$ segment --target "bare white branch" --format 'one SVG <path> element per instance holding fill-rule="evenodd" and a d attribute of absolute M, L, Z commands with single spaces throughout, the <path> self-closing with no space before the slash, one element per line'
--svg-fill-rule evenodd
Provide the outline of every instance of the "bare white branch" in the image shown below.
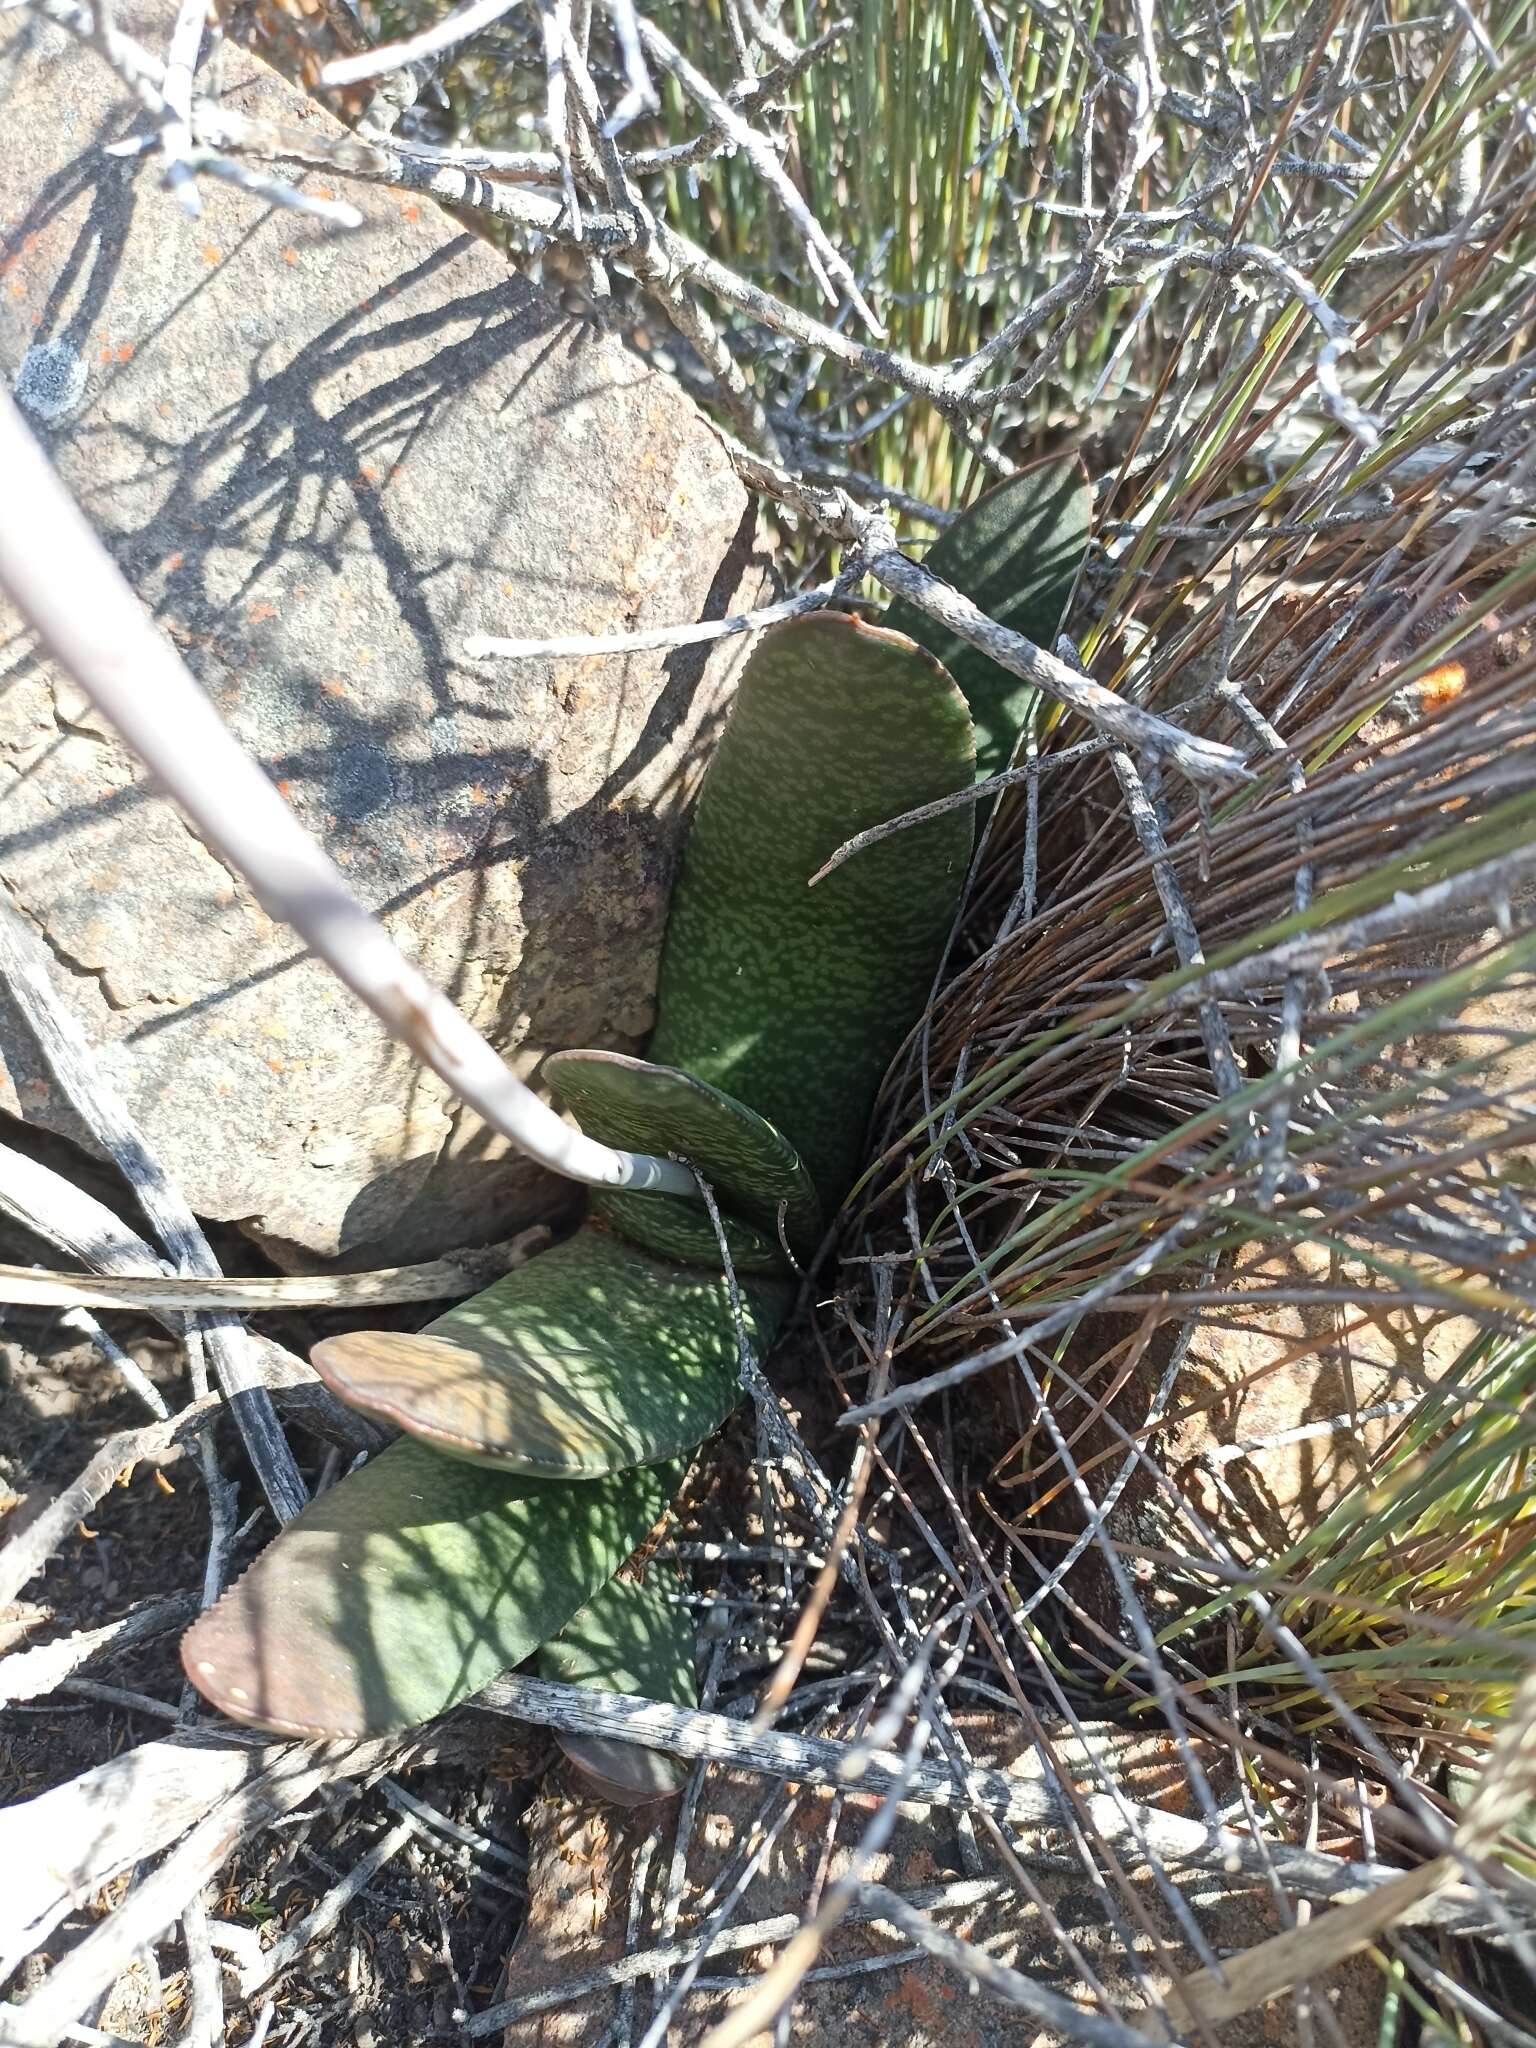
<path fill-rule="evenodd" d="M 882 337 L 885 329 L 866 300 L 852 269 L 811 212 L 770 145 L 652 21 L 645 17 L 637 18 L 642 45 L 653 58 L 674 75 L 719 130 L 737 144 L 801 232 L 812 272 L 830 303 L 837 303 L 830 278 L 838 278 L 870 331 Z"/>
<path fill-rule="evenodd" d="M 1059 1790 L 1042 1761 L 1018 1765 L 1008 1773 L 975 1768 L 960 1773 L 940 1762 L 908 1767 L 903 1757 L 884 1751 L 856 1753 L 851 1743 L 759 1729 L 723 1715 L 509 1674 L 476 1695 L 476 1705 L 546 1726 L 627 1740 L 689 1759 L 703 1759 L 801 1783 L 883 1794 L 894 1786 L 900 1797 L 950 1810 L 981 1809 L 1014 1829 L 1055 1829 L 1064 1823 Z M 1388 1865 L 1352 1863 L 1278 1842 L 1260 1846 L 1246 1835 L 1209 1828 L 1200 1820 L 1095 1793 L 1082 1796 L 1099 1836 L 1131 1865 L 1141 1865 L 1152 1852 L 1171 1865 L 1263 1879 L 1269 1857 L 1287 1888 L 1305 1897 L 1340 1901 L 1375 1889 L 1400 1875 Z M 1435 1913 L 1439 1925 L 1485 1925 L 1488 1908 L 1468 1886 L 1442 1894 Z"/>
<path fill-rule="evenodd" d="M 626 91 L 608 119 L 605 130 L 609 137 L 616 136 L 635 119 L 658 108 L 659 101 L 645 64 L 633 0 L 606 0 L 606 7 L 619 48 L 625 73 Z"/>
<path fill-rule="evenodd" d="M 161 129 L 160 142 L 166 160 L 165 181 L 189 215 L 195 217 L 202 212 L 190 157 L 192 147 L 191 114 L 193 80 L 206 18 L 207 0 L 181 0 L 167 53 L 163 90 L 167 117 Z"/>
<path fill-rule="evenodd" d="M 841 595 L 840 584 L 834 582 L 767 606 L 720 620 L 612 635 L 581 635 L 541 639 L 524 639 L 479 635 L 465 639 L 464 652 L 470 658 L 491 657 L 517 659 L 612 656 L 708 643 L 735 635 L 754 635 L 774 625 L 823 608 Z"/>
<path fill-rule="evenodd" d="M 474 36 L 513 10 L 523 0 L 467 0 L 435 23 L 415 35 L 351 56 L 333 60 L 323 68 L 319 80 L 320 86 L 333 89 L 369 80 L 439 55 Z"/>
<path fill-rule="evenodd" d="M 78 1024 L 59 998 L 49 960 L 35 934 L 7 899 L 0 898 L 0 971 L 64 1097 L 128 1183 L 170 1259 L 181 1272 L 217 1278 L 220 1268 L 206 1236 L 177 1185 L 166 1173 L 122 1099 L 105 1080 Z M 200 1327 L 201 1344 L 191 1348 L 193 1388 L 202 1394 L 201 1358 L 206 1350 L 268 1501 L 279 1520 L 289 1519 L 303 1508 L 308 1495 L 256 1367 L 248 1332 L 232 1319 L 217 1316 Z M 3 542 L 0 538 L 0 588 L 4 585 Z"/>

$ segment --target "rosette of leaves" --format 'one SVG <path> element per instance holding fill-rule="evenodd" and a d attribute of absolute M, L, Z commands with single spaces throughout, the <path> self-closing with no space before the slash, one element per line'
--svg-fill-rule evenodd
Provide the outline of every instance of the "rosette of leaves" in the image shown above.
<path fill-rule="evenodd" d="M 882 839 L 815 885 L 809 880 L 850 836 L 970 787 L 977 772 L 972 700 L 985 708 L 990 749 L 1018 707 L 1015 679 L 964 652 L 954 658 L 967 690 L 918 638 L 828 611 L 766 631 L 749 661 L 697 807 L 674 890 L 648 1059 L 577 1050 L 551 1056 L 546 1077 L 585 1131 L 604 1142 L 685 1158 L 713 1188 L 739 1293 L 740 1329 L 715 1227 L 704 1204 L 669 1195 L 601 1192 L 578 1233 L 414 1334 L 369 1331 L 323 1340 L 312 1353 L 319 1374 L 343 1401 L 403 1431 L 402 1439 L 309 1505 L 186 1635 L 182 1658 L 196 1688 L 231 1717 L 278 1732 L 337 1738 L 382 1734 L 440 1713 L 537 1651 L 550 1677 L 691 1700 L 692 1663 L 676 1602 L 616 1574 L 666 1511 L 690 1456 L 738 1403 L 741 1336 L 761 1356 L 787 1313 L 803 1265 L 860 1167 L 869 1112 L 887 1066 L 927 1004 L 973 850 L 973 810 L 963 805 Z M 1072 586 L 1087 521 L 1081 474 L 1053 468 L 1002 485 L 950 527 L 932 559 L 951 582 L 1008 613 L 1022 587 L 1047 638 Z M 671 1770 L 619 1755 L 625 1746 L 570 1739 L 573 1758 L 617 1797 L 654 1797 L 672 1788 Z"/>

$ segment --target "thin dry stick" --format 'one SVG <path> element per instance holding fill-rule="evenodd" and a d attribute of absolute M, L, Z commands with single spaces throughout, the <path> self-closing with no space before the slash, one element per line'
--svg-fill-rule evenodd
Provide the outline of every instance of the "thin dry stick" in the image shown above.
<path fill-rule="evenodd" d="M 761 2028 L 789 2013 L 800 1984 L 823 1950 L 827 1938 L 845 1918 L 856 1898 L 857 1885 L 865 1879 L 896 1825 L 902 1799 L 933 1734 L 935 1709 L 944 1685 L 959 1666 L 969 1625 L 964 1623 L 956 1648 L 936 1682 L 928 1679 L 928 1664 L 942 1620 L 928 1636 L 876 1722 L 851 1748 L 848 1768 L 851 1774 L 882 1743 L 893 1740 L 908 1717 L 919 1690 L 926 1695 L 900 1760 L 901 1782 L 889 1788 L 854 1849 L 849 1869 L 829 1888 L 809 1918 L 734 2010 L 707 2037 L 703 2048 L 742 2048 Z M 649 2039 L 641 2048 L 655 2048 Z"/>
<path fill-rule="evenodd" d="M 1203 965 L 1205 957 L 1193 916 L 1181 890 L 1162 826 L 1136 763 L 1123 748 L 1111 749 L 1110 760 L 1138 839 L 1152 867 L 1154 882 L 1181 967 Z M 1199 1006 L 1198 1017 L 1213 1077 L 1220 1095 L 1235 1095 L 1241 1086 L 1230 1035 L 1218 1007 L 1208 999 Z"/>
<path fill-rule="evenodd" d="M 701 1955 L 706 1958 L 778 1943 L 792 1937 L 801 1924 L 797 1914 L 784 1913 L 734 1927 L 724 1926 L 707 1934 L 660 1943 L 570 1980 L 494 2004 L 477 2013 L 460 2012 L 454 2015 L 468 2039 L 477 2039 L 539 2014 L 642 1978 L 681 1967 Z M 1003 1879 L 989 1878 L 953 1882 L 912 1891 L 906 1901 L 918 1909 L 969 1911 L 996 1901 L 1008 1889 Z M 880 1920 L 881 1914 L 857 1903 L 847 1918 L 855 1923 Z"/>
<path fill-rule="evenodd" d="M 1224 1962 L 1221 1982 L 1208 1971 L 1194 1973 L 1170 1987 L 1166 1995 L 1180 2024 L 1208 2028 L 1239 2015 L 1327 1972 L 1375 1943 L 1393 1926 L 1432 1916 L 1426 1910 L 1436 1894 L 1456 1879 L 1457 1867 L 1453 1858 L 1441 1857 L 1399 1876 L 1373 1893 L 1294 1926 Z"/>
<path fill-rule="evenodd" d="M 918 807 L 884 823 L 863 830 L 841 844 L 809 879 L 809 886 L 815 886 L 851 858 L 895 834 L 956 810 L 987 802 L 1009 788 L 1037 783 L 1042 770 L 1068 765 L 1105 750 L 1107 742 L 1094 739 L 1057 750 L 1043 760 L 1036 759 L 1020 767 L 1004 770 L 961 790 Z"/>
<path fill-rule="evenodd" d="M 191 2048 L 218 2048 L 223 2041 L 225 2019 L 221 1970 L 210 1943 L 207 1916 L 201 1895 L 195 1893 L 182 1907 L 181 1922 L 188 1960 L 190 2012 L 182 2040 Z"/>
<path fill-rule="evenodd" d="M 79 1671 L 79 1667 L 109 1647 L 123 1648 L 152 1638 L 188 1621 L 197 1610 L 197 1602 L 188 1594 L 177 1594 L 145 1601 L 119 1620 L 54 1641 L 0 1656 L 0 1705 L 43 1697 Z"/>
<path fill-rule="evenodd" d="M 191 101 L 191 125 L 195 147 L 186 150 L 176 131 L 181 124 L 167 96 L 169 67 L 115 27 L 102 0 L 92 9 L 75 5 L 73 0 L 27 0 L 28 4 L 93 46 L 156 123 L 156 134 L 106 145 L 108 154 L 135 157 L 158 145 L 170 155 L 178 172 L 187 167 L 234 184 L 269 203 L 310 215 L 334 227 L 348 229 L 362 226 L 363 215 L 351 204 L 303 193 L 291 184 L 255 171 L 216 152 L 224 138 L 224 124 L 209 115 L 209 101 L 193 93 Z M 232 114 L 229 123 L 259 154 L 281 156 L 285 152 L 262 146 L 257 137 L 271 134 L 271 125 Z M 192 195 L 191 211 L 197 210 L 195 189 L 189 182 L 182 190 L 183 203 Z M 368 160 L 359 155 L 362 145 L 351 144 L 354 163 Z M 313 148 L 307 156 L 300 150 L 300 160 L 313 160 Z"/>
<path fill-rule="evenodd" d="M 67 1253 L 79 1258 L 97 1272 L 110 1275 L 162 1277 L 161 1265 L 150 1246 L 107 1207 L 50 1168 L 9 1147 L 0 1144 L 0 1211 Z"/>
<path fill-rule="evenodd" d="M 333 60 L 322 69 L 318 82 L 323 88 L 334 89 L 363 82 L 435 57 L 484 30 L 520 4 L 522 0 L 468 0 L 415 35 L 351 56 Z"/>
<path fill-rule="evenodd" d="M 244 1839 L 276 1818 L 296 1808 L 337 1775 L 355 1775 L 389 1759 L 403 1744 L 398 1736 L 362 1744 L 294 1745 L 256 1781 L 225 1800 L 194 1827 L 155 1871 L 135 1888 L 113 1914 L 97 1925 L 50 1973 L 32 1994 L 6 2014 L 6 2048 L 48 2048 L 124 1970 L 135 1953 L 180 1915 Z"/>
<path fill-rule="evenodd" d="M 981 1987 L 982 1992 L 1031 2015 L 1034 2020 L 1066 2039 L 1083 2041 L 1090 2048 L 1145 2048 L 1145 2037 L 1130 2026 L 1086 2010 L 996 1960 L 974 1944 L 939 1928 L 909 1899 L 883 1885 L 862 1881 L 857 1887 L 858 1904 L 916 1942 L 927 1953 Z"/>
<path fill-rule="evenodd" d="M 1171 1988 L 1173 2007 L 1196 2025 L 1216 2024 L 1267 2002 L 1371 1946 L 1390 1928 L 1433 1916 L 1429 1909 L 1436 1895 L 1456 1881 L 1463 1856 L 1478 1864 L 1496 1851 L 1502 1833 L 1528 1812 L 1536 1777 L 1536 1673 L 1523 1680 L 1453 1838 L 1458 1855 L 1442 1855 L 1361 1898 L 1284 1931 L 1225 1964 L 1219 1981 L 1210 1971 L 1198 1971 Z M 1517 1947 L 1524 1937 L 1516 1930 Z"/>
<path fill-rule="evenodd" d="M 100 1273 L 161 1278 L 160 1263 L 149 1246 L 108 1209 L 48 1167 L 0 1145 L 0 1208 Z M 301 1415 L 307 1426 L 349 1450 L 382 1447 L 383 1435 L 356 1412 L 345 1408 L 320 1384 L 312 1366 L 271 1338 L 251 1332 L 246 1339 L 254 1375 L 286 1407 Z M 186 1318 L 146 1299 L 146 1307 L 178 1341 L 187 1338 Z M 200 1340 L 194 1330 L 190 1340 L 200 1352 Z M 523 1239 L 512 1245 L 514 1256 Z M 479 1255 L 463 1255 L 477 1262 Z"/>
<path fill-rule="evenodd" d="M 1536 846 L 1515 848 L 1495 859 L 1417 891 L 1400 891 L 1382 908 L 1295 938 L 1223 968 L 1212 969 L 1165 998 L 1170 1008 L 1210 999 L 1222 1000 L 1289 975 L 1316 975 L 1337 959 L 1358 955 L 1387 940 L 1446 929 L 1446 921 L 1461 912 L 1491 913 L 1536 871 Z"/>
<path fill-rule="evenodd" d="M 0 1979 L 7 1978 L 27 1954 L 44 1945 L 57 1922 L 136 1864 L 170 1847 L 226 1797 L 257 1778 L 295 1748 L 225 1727 L 212 1732 L 184 1730 L 166 1739 L 146 1742 L 57 1787 L 0 1811 L 0 1867 L 36 1872 L 32 1885 L 0 1889 Z"/>
<path fill-rule="evenodd" d="M 206 19 L 207 0 L 181 0 L 167 53 L 164 88 L 167 117 L 159 136 L 166 162 L 165 181 L 190 216 L 200 216 L 201 205 L 192 164 L 191 104 L 194 74 Z"/>
<path fill-rule="evenodd" d="M 902 554 L 889 520 L 856 504 L 842 489 L 807 486 L 787 470 L 722 435 L 746 484 L 799 510 L 829 533 L 853 543 L 861 568 L 1009 672 L 1029 682 L 1105 734 L 1134 749 L 1170 760 L 1181 772 L 1197 782 L 1229 783 L 1249 774 L 1237 750 L 1185 730 L 1109 690 L 1017 632 L 998 624 L 952 585 Z"/>
<path fill-rule="evenodd" d="M 156 1276 L 130 1278 L 56 1272 L 0 1263 L 0 1304 L 144 1310 L 173 1314 L 212 1309 L 259 1312 L 300 1307 L 357 1306 L 457 1298 L 475 1292 L 484 1282 L 483 1274 L 450 1258 L 353 1274 L 283 1275 L 248 1278 Z"/>
<path fill-rule="evenodd" d="M 625 73 L 626 91 L 606 124 L 606 134 L 611 139 L 642 114 L 655 111 L 660 104 L 647 70 L 641 48 L 636 11 L 632 0 L 606 0 L 606 10 L 612 23 Z"/>
<path fill-rule="evenodd" d="M 766 140 L 748 125 L 734 106 L 690 63 L 657 25 L 644 17 L 637 17 L 642 44 L 649 55 L 671 73 L 721 133 L 738 146 L 797 226 L 812 274 L 831 303 L 837 299 L 829 278 L 836 277 L 871 332 L 883 337 L 884 328 L 864 297 L 852 267 L 831 242 Z"/>
<path fill-rule="evenodd" d="M 341 1880 L 330 1888 L 311 1911 L 280 1937 L 264 1957 L 261 1969 L 251 1981 L 242 1983 L 242 1995 L 247 1998 L 268 1988 L 312 1944 L 331 1930 L 352 1900 L 371 1883 L 374 1878 L 416 1832 L 416 1818 L 408 1815 L 387 1831 Z"/>
<path fill-rule="evenodd" d="M 467 638 L 463 644 L 466 657 L 515 659 L 620 656 L 638 652 L 704 644 L 735 635 L 760 633 L 771 626 L 823 608 L 843 595 L 843 579 L 759 609 L 714 621 L 610 635 L 584 635 L 539 639 L 478 635 Z"/>
<path fill-rule="evenodd" d="M 162 1420 L 169 1418 L 170 1410 L 155 1384 L 87 1309 L 77 1307 L 65 1310 L 59 1317 L 60 1327 L 77 1330 L 90 1342 L 155 1418 Z"/>

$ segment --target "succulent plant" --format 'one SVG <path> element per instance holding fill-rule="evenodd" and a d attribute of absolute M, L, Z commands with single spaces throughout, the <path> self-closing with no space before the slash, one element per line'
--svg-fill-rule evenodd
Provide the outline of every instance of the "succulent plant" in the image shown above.
<path fill-rule="evenodd" d="M 340 1399 L 405 1431 L 405 1437 L 301 1513 L 183 1640 L 184 1665 L 198 1690 L 232 1717 L 279 1731 L 342 1737 L 386 1732 L 440 1712 L 538 1650 L 545 1675 L 678 1700 L 693 1696 L 684 1611 L 655 1588 L 614 1576 L 667 1508 L 689 1453 L 719 1427 L 739 1399 L 737 1324 L 709 1211 L 679 1194 L 603 1189 L 575 1235 L 413 1335 L 365 1331 L 320 1342 L 314 1365 Z M 688 1161 L 715 1191 L 749 1341 L 763 1351 L 786 1315 L 802 1266 L 858 1170 L 873 1098 L 891 1059 L 924 1009 L 958 904 L 973 841 L 973 812 L 963 805 L 881 840 L 810 888 L 809 879 L 851 835 L 971 787 L 977 771 L 974 713 L 951 673 L 915 636 L 823 611 L 765 632 L 749 661 L 696 811 L 672 900 L 649 1060 L 584 1049 L 551 1056 L 546 1077 L 590 1138 Z M 1087 512 L 1077 471 L 1058 468 L 1003 484 L 952 525 L 929 559 L 969 594 L 1050 637 L 1080 562 Z M 608 1742 L 569 1738 L 571 1757 L 620 1799 L 659 1797 L 676 1782 L 668 1766 Z M 953 658 L 985 713 L 989 750 L 1011 748 L 1018 684 L 966 648 Z"/>
<path fill-rule="evenodd" d="M 556 1681 L 683 1706 L 697 1705 L 693 1626 L 684 1608 L 669 1597 L 662 1577 L 654 1571 L 642 1580 L 621 1576 L 610 1580 L 558 1635 L 539 1650 L 539 1674 Z M 639 1806 L 670 1795 L 680 1788 L 684 1773 L 680 1764 L 667 1754 L 608 1737 L 557 1732 L 557 1741 L 583 1777 L 617 1804 Z"/>
<path fill-rule="evenodd" d="M 1035 467 L 985 493 L 948 527 L 926 556 L 926 566 L 957 588 L 996 621 L 1051 649 L 1086 550 L 1092 519 L 1092 495 L 1082 463 L 1074 460 Z M 976 729 L 977 776 L 984 779 L 1007 767 L 1018 735 L 1032 722 L 1037 699 L 1035 688 L 950 632 L 906 599 L 896 598 L 885 615 L 885 625 L 908 635 L 945 664 L 969 702 Z"/>

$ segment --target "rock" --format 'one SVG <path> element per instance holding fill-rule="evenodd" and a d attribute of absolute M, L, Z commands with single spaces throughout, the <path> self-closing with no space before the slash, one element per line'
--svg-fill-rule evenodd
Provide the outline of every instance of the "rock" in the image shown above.
<path fill-rule="evenodd" d="M 678 655 L 470 665 L 459 650 L 466 635 L 616 631 L 723 615 L 761 594 L 745 494 L 692 402 L 605 331 L 569 320 L 432 204 L 378 187 L 352 187 L 367 224 L 348 236 L 207 179 L 195 222 L 159 185 L 153 157 L 123 160 L 103 147 L 135 128 L 135 107 L 95 53 L 54 26 L 12 12 L 0 30 L 8 178 L 0 210 L 0 366 L 120 563 L 233 726 L 402 944 L 528 1076 L 555 1046 L 639 1047 L 651 1020 L 655 969 L 681 824 L 741 657 L 740 642 Z M 203 1217 L 240 1220 L 288 1265 L 341 1255 L 353 1264 L 426 1257 L 568 1213 L 575 1192 L 517 1160 L 414 1063 L 209 853 L 62 675 L 37 658 L 9 615 L 0 627 L 0 879 L 51 948 L 60 990 L 162 1158 Z M 82 1134 L 18 1019 L 0 1010 L 0 1109 L 79 1139 Z M 239 109 L 335 137 L 338 126 L 256 58 L 224 45 L 221 89 Z M 115 18 L 152 48 L 165 48 L 174 0 L 133 0 Z"/>

